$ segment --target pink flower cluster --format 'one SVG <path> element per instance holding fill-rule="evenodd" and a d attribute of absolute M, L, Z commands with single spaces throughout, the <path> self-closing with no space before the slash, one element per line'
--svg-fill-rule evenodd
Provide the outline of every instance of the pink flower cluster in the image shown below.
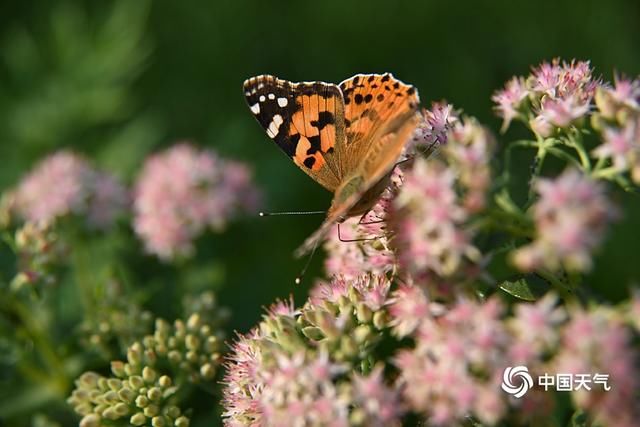
<path fill-rule="evenodd" d="M 12 194 L 13 206 L 25 220 L 35 222 L 53 222 L 62 217 L 69 215 L 77 215 L 85 217 L 89 226 L 106 230 L 126 209 L 129 201 L 126 189 L 111 175 L 98 171 L 83 157 L 69 151 L 59 151 L 41 161 L 33 169 L 18 185 Z"/>
<path fill-rule="evenodd" d="M 582 311 L 573 313 L 572 319 L 561 332 L 559 352 L 554 361 L 554 366 L 558 372 L 579 375 L 586 373 L 609 374 L 611 390 L 605 391 L 594 384 L 587 384 L 591 390 L 585 387 L 571 394 L 575 406 L 587 410 L 604 425 L 621 426 L 633 426 L 637 424 L 640 413 L 640 400 L 637 394 L 640 387 L 640 378 L 637 371 L 639 360 L 637 352 L 629 351 L 634 337 L 619 313 L 610 308 L 603 307 L 587 312 Z"/>
<path fill-rule="evenodd" d="M 552 293 L 533 303 L 516 303 L 511 315 L 497 296 L 481 301 L 464 297 L 448 305 L 432 301 L 424 289 L 415 285 L 405 284 L 390 293 L 388 279 L 362 276 L 351 281 L 340 278 L 316 286 L 308 303 L 296 310 L 292 303 L 280 303 L 270 310 L 258 327 L 237 340 L 228 359 L 224 393 L 225 424 L 231 426 L 325 425 L 342 426 L 362 425 L 385 426 L 401 425 L 409 416 L 435 426 L 456 425 L 470 419 L 485 424 L 538 424 L 553 413 L 555 394 L 535 384 L 521 399 L 514 399 L 502 389 L 505 368 L 524 365 L 532 376 L 564 374 L 608 374 L 609 391 L 595 383 L 588 393 L 581 389 L 570 391 L 574 404 L 603 425 L 631 426 L 640 414 L 640 403 L 634 394 L 640 385 L 637 351 L 633 349 L 632 332 L 635 325 L 630 319 L 633 308 L 624 309 L 601 306 L 584 309 L 577 305 L 564 307 Z"/>
<path fill-rule="evenodd" d="M 459 423 L 470 415 L 487 424 L 494 424 L 509 417 L 508 407 L 515 406 L 521 408 L 516 422 L 538 424 L 553 411 L 553 393 L 534 386 L 520 401 L 508 399 L 508 395 L 500 388 L 505 367 L 525 365 L 533 375 L 580 374 L 609 374 L 610 391 L 594 383 L 589 391 L 582 389 L 570 392 L 574 403 L 603 425 L 632 426 L 640 413 L 640 402 L 635 394 L 640 386 L 637 352 L 633 350 L 631 331 L 621 311 L 603 306 L 587 310 L 574 306 L 566 308 L 557 305 L 557 299 L 552 295 L 547 295 L 536 303 L 521 303 L 516 305 L 513 315 L 507 316 L 500 299 L 493 297 L 481 303 L 463 299 L 447 308 L 428 303 L 427 298 L 418 296 L 419 289 L 401 288 L 394 293 L 389 310 L 396 335 L 402 337 L 413 336 L 416 347 L 401 350 L 393 360 L 400 371 L 399 385 L 411 410 L 423 414 L 431 425 L 451 425 Z M 415 312 L 428 313 L 416 323 Z"/>
<path fill-rule="evenodd" d="M 480 255 L 477 249 L 472 245 L 470 232 L 463 227 L 470 214 L 459 203 L 456 188 L 456 175 L 453 169 L 446 167 L 442 162 L 417 159 L 412 169 L 405 174 L 404 181 L 397 196 L 393 201 L 393 210 L 391 216 L 393 224 L 394 240 L 400 265 L 410 273 L 416 275 L 431 273 L 444 277 L 450 276 L 459 271 L 468 260 L 477 261 Z"/>
<path fill-rule="evenodd" d="M 529 271 L 542 267 L 553 271 L 561 267 L 574 271 L 585 271 L 591 268 L 591 253 L 595 250 L 602 240 L 608 224 L 617 217 L 616 210 L 608 200 L 605 195 L 603 186 L 574 169 L 569 169 L 555 179 L 539 179 L 534 186 L 540 197 L 533 207 L 533 212 L 536 229 L 536 238 L 532 243 L 517 250 L 514 254 L 514 262 L 520 270 Z"/>
<path fill-rule="evenodd" d="M 497 104 L 495 108 L 499 116 L 503 118 L 502 132 L 507 130 L 511 122 L 520 115 L 519 111 L 529 95 L 526 85 L 526 80 L 522 77 L 514 77 L 507 82 L 504 88 L 493 95 L 492 100 Z"/>
<path fill-rule="evenodd" d="M 531 73 L 527 78 L 515 77 L 506 84 L 505 88 L 495 93 L 492 99 L 496 104 L 496 110 L 504 121 L 502 129 L 506 129 L 514 118 L 519 118 L 528 123 L 534 132 L 543 137 L 551 136 L 555 128 L 565 128 L 588 113 L 596 88 L 599 84 L 598 80 L 593 78 L 592 71 L 589 62 L 582 61 L 562 62 L 556 59 L 550 63 L 544 62 Z M 524 114 L 527 106 L 531 106 L 531 115 Z"/>
<path fill-rule="evenodd" d="M 621 173 L 631 170 L 631 177 L 636 184 L 640 184 L 640 79 L 634 80 L 616 77 L 614 87 L 600 86 L 596 92 L 595 101 L 598 111 L 593 120 L 594 126 L 602 132 L 604 142 L 591 152 L 597 159 L 610 160 L 615 171 Z"/>
<path fill-rule="evenodd" d="M 422 109 L 422 119 L 415 131 L 412 140 L 409 144 L 408 151 L 419 150 L 423 147 L 429 149 L 446 143 L 448 133 L 451 128 L 459 119 L 458 112 L 456 112 L 451 104 L 448 104 L 444 102 L 433 102 L 431 109 Z"/>
<path fill-rule="evenodd" d="M 248 424 L 243 421 L 227 422 L 231 426 L 251 425 L 270 426 L 293 425 L 327 425 L 333 422 L 335 426 L 347 426 L 349 400 L 341 397 L 332 380 L 343 371 L 339 366 L 331 363 L 326 354 L 316 356 L 304 353 L 288 354 L 282 351 L 271 363 L 259 366 L 251 379 L 258 382 L 249 386 L 256 389 L 256 410 L 255 419 Z M 235 362 L 239 365 L 250 365 L 254 360 L 236 356 Z M 224 415 L 231 417 L 239 412 L 239 408 L 235 408 Z M 241 417 L 248 421 L 249 413 L 242 410 Z M 240 347 L 252 346 L 250 342 L 243 342 Z"/>
<path fill-rule="evenodd" d="M 381 274 L 393 271 L 395 267 L 395 256 L 387 238 L 386 227 L 387 214 L 393 193 L 389 188 L 380 200 L 362 220 L 358 217 L 351 218 L 341 224 L 334 226 L 330 231 L 324 244 L 324 248 L 328 255 L 325 261 L 325 269 L 330 276 L 339 275 L 348 278 L 354 278 L 367 272 Z M 394 176 L 395 183 L 400 180 L 401 172 L 397 170 Z"/>
<path fill-rule="evenodd" d="M 359 373 L 354 367 L 354 361 L 373 336 L 366 334 L 374 314 L 381 310 L 386 300 L 389 282 L 382 278 L 372 279 L 360 277 L 351 282 L 339 279 L 318 286 L 309 302 L 301 310 L 295 310 L 292 303 L 281 302 L 272 307 L 259 326 L 246 335 L 239 337 L 228 360 L 224 392 L 225 426 L 280 426 L 284 425 L 307 426 L 350 426 L 354 425 L 397 426 L 403 411 L 398 390 L 386 384 L 382 364 L 374 366 L 368 373 Z"/>
<path fill-rule="evenodd" d="M 442 149 L 445 160 L 455 172 L 462 195 L 462 205 L 470 213 L 476 213 L 482 211 L 486 204 L 486 195 L 491 184 L 491 164 L 495 146 L 495 141 L 492 134 L 486 128 L 482 126 L 473 118 L 466 117 L 452 126 L 448 135 L 448 142 Z"/>
<path fill-rule="evenodd" d="M 156 255 L 162 259 L 169 260 L 179 256 L 187 256 L 193 252 L 193 240 L 206 229 L 220 230 L 225 226 L 230 217 L 240 210 L 252 210 L 257 206 L 258 194 L 251 181 L 250 171 L 243 164 L 222 159 L 212 151 L 200 150 L 186 143 L 181 143 L 151 157 L 145 163 L 135 185 L 134 218 L 134 229 L 143 241 L 148 252 Z"/>
<path fill-rule="evenodd" d="M 431 425 L 451 425 L 473 413 L 482 423 L 494 424 L 504 416 L 507 408 L 506 395 L 500 388 L 502 373 L 509 361 L 504 357 L 509 339 L 505 326 L 501 320 L 502 308 L 497 299 L 492 299 L 480 305 L 469 301 L 461 301 L 441 316 L 428 315 L 421 318 L 413 336 L 416 342 L 415 348 L 402 350 L 395 356 L 395 364 L 400 371 L 400 382 L 403 386 L 404 395 L 409 405 L 414 411 L 425 414 Z M 406 304 L 402 295 L 397 295 L 395 304 Z M 406 323 L 407 319 L 395 318 L 399 324 Z M 473 372 L 483 373 L 476 377 Z"/>

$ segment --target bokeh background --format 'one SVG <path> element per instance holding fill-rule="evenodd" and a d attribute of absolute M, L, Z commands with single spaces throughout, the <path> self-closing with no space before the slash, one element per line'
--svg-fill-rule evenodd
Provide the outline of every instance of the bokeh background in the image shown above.
<path fill-rule="evenodd" d="M 290 163 L 258 126 L 244 103 L 241 87 L 244 78 L 267 72 L 290 80 L 321 80 L 338 82 L 359 72 L 393 72 L 397 77 L 418 87 L 424 105 L 444 98 L 498 131 L 500 123 L 492 111 L 491 94 L 513 75 L 527 74 L 531 66 L 554 57 L 588 59 L 605 79 L 612 80 L 614 70 L 633 76 L 640 74 L 640 2 L 634 0 L 500 1 L 300 1 L 192 0 L 188 2 L 125 0 L 107 2 L 2 0 L 0 7 L 0 191 L 14 184 L 38 159 L 62 147 L 76 149 L 129 183 L 134 180 L 146 155 L 184 139 L 249 164 L 264 195 L 264 210 L 314 210 L 327 208 L 331 196 Z M 322 256 L 313 259 L 307 281 L 297 288 L 293 282 L 305 262 L 293 259 L 292 251 L 315 229 L 321 217 L 246 217 L 231 224 L 223 234 L 208 234 L 199 243 L 197 280 L 217 289 L 221 304 L 232 308 L 231 328 L 244 332 L 257 322 L 265 305 L 291 294 L 301 303 L 314 276 L 321 274 Z M 588 281 L 606 297 L 616 301 L 640 278 L 637 241 L 640 228 L 640 204 L 636 195 L 616 195 L 626 214 L 615 227 Z M 143 292 L 147 289 L 161 290 L 160 296 L 145 302 L 160 314 L 172 312 L 171 288 L 181 286 L 180 266 L 162 264 L 152 257 L 128 254 L 135 249 L 124 249 L 133 272 L 129 280 Z M 531 159 L 523 154 L 515 167 L 526 171 Z M 502 143 L 518 137 L 517 128 L 501 138 Z M 75 302 L 66 301 L 72 311 Z"/>

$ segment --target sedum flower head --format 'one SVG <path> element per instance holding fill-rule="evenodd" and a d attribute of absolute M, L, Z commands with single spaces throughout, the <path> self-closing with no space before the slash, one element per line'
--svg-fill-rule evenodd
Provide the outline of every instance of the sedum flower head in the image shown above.
<path fill-rule="evenodd" d="M 545 62 L 534 68 L 528 77 L 515 77 L 506 84 L 504 89 L 496 92 L 491 99 L 496 103 L 495 109 L 499 116 L 503 118 L 503 131 L 507 129 L 513 119 L 518 118 L 528 123 L 534 132 L 543 137 L 547 137 L 553 133 L 555 128 L 566 128 L 586 116 L 590 111 L 592 99 L 600 82 L 593 77 L 593 71 L 588 61 L 560 62 L 557 58 L 550 62 Z"/>
<path fill-rule="evenodd" d="M 223 336 L 216 326 L 204 321 L 199 314 L 194 313 L 185 321 L 177 320 L 172 324 L 162 319 L 157 319 L 154 334 L 146 336 L 142 341 L 139 348 L 143 349 L 141 355 L 150 363 L 154 363 L 158 359 L 165 360 L 175 376 L 183 376 L 190 382 L 195 383 L 210 381 L 214 378 L 221 360 L 222 342 Z"/>
<path fill-rule="evenodd" d="M 274 426 L 284 425 L 311 426 L 335 425 L 340 426 L 398 425 L 403 410 L 399 402 L 399 391 L 388 385 L 382 374 L 382 367 L 370 365 L 369 361 L 381 339 L 380 331 L 386 327 L 386 312 L 384 308 L 390 283 L 383 277 L 362 276 L 353 280 L 337 278 L 330 282 L 317 285 L 309 302 L 299 310 L 295 310 L 291 303 L 281 303 L 272 308 L 257 328 L 237 340 L 228 359 L 224 393 L 225 425 L 251 425 Z"/>
<path fill-rule="evenodd" d="M 16 253 L 18 273 L 14 277 L 11 284 L 12 290 L 19 290 L 25 286 L 37 284 L 49 285 L 56 282 L 58 266 L 64 265 L 68 247 L 53 229 L 50 223 L 42 222 L 26 222 L 16 230 L 13 242 Z"/>
<path fill-rule="evenodd" d="M 602 143 L 592 151 L 593 155 L 601 161 L 608 161 L 616 172 L 620 173 L 631 172 L 631 178 L 636 184 L 640 183 L 640 79 L 633 80 L 616 77 L 614 87 L 603 85 L 597 89 L 595 99 L 598 110 L 592 118 L 592 123 L 595 129 L 601 132 Z"/>
<path fill-rule="evenodd" d="M 514 77 L 508 81 L 503 89 L 498 91 L 492 96 L 492 100 L 496 103 L 495 109 L 497 113 L 503 120 L 502 130 L 505 131 L 509 126 L 512 120 L 519 116 L 519 111 L 523 105 L 529 94 L 524 77 Z"/>
<path fill-rule="evenodd" d="M 422 119 L 416 129 L 412 140 L 409 146 L 409 150 L 415 146 L 416 151 L 426 147 L 428 151 L 435 146 L 441 145 L 446 143 L 449 130 L 459 119 L 458 113 L 451 104 L 442 101 L 432 103 L 431 109 L 422 109 L 421 116 Z"/>
<path fill-rule="evenodd" d="M 533 207 L 533 213 L 536 229 L 536 238 L 532 243 L 519 249 L 514 253 L 513 260 L 518 268 L 527 271 L 542 267 L 552 270 L 562 267 L 574 271 L 588 271 L 591 266 L 591 254 L 598 246 L 602 240 L 608 225 L 616 216 L 616 210 L 605 196 L 604 189 L 600 183 L 593 181 L 576 170 L 568 169 L 556 179 L 541 179 L 534 185 L 540 197 Z"/>
<path fill-rule="evenodd" d="M 494 140 L 490 132 L 471 117 L 457 117 L 447 125 L 446 143 L 440 146 L 437 158 L 416 158 L 401 176 L 401 184 L 390 204 L 390 229 L 387 234 L 392 236 L 391 243 L 395 250 L 400 266 L 408 273 L 414 276 L 433 275 L 443 278 L 450 278 L 479 261 L 480 253 L 472 243 L 473 233 L 467 225 L 470 219 L 485 208 L 487 195 L 491 181 L 490 164 L 494 148 Z"/>
<path fill-rule="evenodd" d="M 462 194 L 462 204 L 467 211 L 474 213 L 482 211 L 486 203 L 485 197 L 491 183 L 491 172 L 490 163 L 494 153 L 495 141 L 490 131 L 481 125 L 473 118 L 466 117 L 461 121 L 457 122 L 451 129 L 448 136 L 449 142 L 442 148 L 443 156 L 451 168 L 457 173 L 458 186 Z"/>
<path fill-rule="evenodd" d="M 221 230 L 237 211 L 255 208 L 258 198 L 257 191 L 252 184 L 249 170 L 242 164 L 222 159 L 212 151 L 199 150 L 186 143 L 181 143 L 150 157 L 146 162 L 135 186 L 135 195 L 134 208 L 135 213 L 134 226 L 136 232 L 143 241 L 148 252 L 156 255 L 164 260 L 170 260 L 178 256 L 187 256 L 193 252 L 193 241 L 206 229 Z"/>
<path fill-rule="evenodd" d="M 533 376 L 549 373 L 589 374 L 608 373 L 611 390 L 607 392 L 593 384 L 593 391 L 575 390 L 570 394 L 576 407 L 586 411 L 588 416 L 606 425 L 632 426 L 640 411 L 640 405 L 635 395 L 638 385 L 638 353 L 631 340 L 631 329 L 624 323 L 622 311 L 616 309 L 597 307 L 588 310 L 578 306 L 563 307 L 558 305 L 556 296 L 549 294 L 535 303 L 517 303 L 511 315 L 496 296 L 481 302 L 464 299 L 445 307 L 428 302 L 426 295 L 420 296 L 421 289 L 408 286 L 397 290 L 389 309 L 394 331 L 413 340 L 413 344 L 399 350 L 392 361 L 399 371 L 398 385 L 402 391 L 402 401 L 409 411 L 425 419 L 428 426 L 457 425 L 470 418 L 484 424 L 540 424 L 553 412 L 553 393 L 532 389 L 520 400 L 512 399 L 500 388 L 505 367 L 525 365 Z M 423 315 L 406 328 L 410 312 Z"/>
<path fill-rule="evenodd" d="M 150 427 L 171 426 L 181 426 L 188 427 L 189 419 L 184 415 L 179 407 L 174 404 L 175 396 L 178 390 L 169 376 L 161 375 L 154 369 L 146 366 L 135 373 L 127 373 L 121 362 L 113 362 L 111 368 L 113 377 L 105 377 L 94 372 L 87 372 L 81 375 L 75 382 L 76 387 L 68 399 L 68 403 L 72 406 L 75 412 L 82 416 L 79 426 L 84 427 L 113 426 L 146 426 Z"/>
<path fill-rule="evenodd" d="M 403 386 L 403 396 L 412 410 L 424 414 L 431 425 L 452 425 L 473 413 L 482 423 L 493 424 L 505 415 L 507 407 L 505 395 L 500 388 L 501 375 L 506 363 L 504 353 L 509 342 L 508 332 L 501 319 L 503 308 L 497 299 L 491 299 L 481 305 L 470 301 L 461 301 L 439 316 L 429 315 L 422 318 L 413 335 L 415 348 L 402 350 L 395 356 L 395 364 L 400 371 L 400 382 Z"/>
<path fill-rule="evenodd" d="M 633 325 L 626 313 L 634 309 L 563 307 L 552 293 L 533 303 L 516 303 L 510 312 L 496 296 L 484 300 L 462 299 L 446 304 L 433 302 L 424 288 L 405 283 L 392 292 L 386 278 L 363 276 L 355 280 L 336 279 L 317 285 L 307 303 L 297 310 L 291 301 L 280 302 L 271 308 L 257 327 L 247 334 L 238 337 L 227 360 L 223 404 L 225 425 L 277 426 L 282 425 L 311 426 L 392 426 L 418 422 L 434 426 L 460 425 L 471 420 L 487 425 L 540 424 L 553 413 L 553 394 L 533 388 L 521 399 L 514 399 L 501 388 L 505 367 L 525 365 L 533 377 L 547 373 L 610 373 L 610 394 L 605 396 L 602 390 L 587 394 L 580 390 L 570 392 L 576 408 L 582 409 L 592 418 L 607 425 L 628 425 L 638 414 L 638 402 L 634 394 L 638 386 L 638 351 L 634 350 L 631 332 Z"/>
<path fill-rule="evenodd" d="M 405 174 L 403 184 L 393 203 L 393 215 L 394 245 L 397 250 L 400 265 L 410 273 L 416 275 L 431 273 L 444 277 L 454 275 L 467 260 L 474 260 L 478 258 L 478 252 L 471 242 L 471 234 L 463 227 L 470 214 L 460 204 L 456 190 L 456 173 L 442 162 L 437 160 L 429 161 L 417 158 L 411 170 Z"/>
<path fill-rule="evenodd" d="M 324 245 L 327 256 L 325 263 L 325 269 L 330 276 L 338 275 L 351 279 L 367 273 L 378 275 L 392 272 L 395 268 L 395 256 L 390 246 L 386 224 L 389 208 L 402 175 L 400 169 L 395 170 L 392 178 L 393 182 L 373 208 L 361 219 L 357 217 L 350 218 L 340 224 L 336 224 L 330 231 Z"/>
<path fill-rule="evenodd" d="M 122 296 L 120 284 L 113 282 L 106 286 L 104 298 L 97 302 L 95 309 L 85 318 L 80 326 L 81 342 L 85 348 L 97 352 L 105 359 L 109 360 L 127 350 L 129 346 L 151 332 L 153 328 L 153 317 L 151 312 L 144 310 L 134 301 Z"/>
<path fill-rule="evenodd" d="M 640 113 L 632 119 L 626 121 L 622 127 L 618 127 L 608 126 L 604 128 L 602 134 L 604 142 L 594 149 L 593 153 L 596 158 L 603 159 L 609 159 L 616 170 L 620 172 L 633 171 L 632 176 L 635 182 L 640 182 L 637 171 L 640 166 Z"/>
<path fill-rule="evenodd" d="M 27 176 L 21 181 L 13 192 L 14 206 L 20 216 L 29 221 L 36 222 L 42 221 L 51 222 L 71 214 L 84 217 L 91 228 L 108 229 L 127 207 L 128 197 L 126 189 L 112 176 L 94 169 L 83 157 L 69 151 L 59 151 L 39 162 Z"/>
<path fill-rule="evenodd" d="M 640 387 L 640 376 L 638 376 L 638 354 L 632 350 L 633 336 L 620 312 L 605 306 L 599 306 L 587 312 L 576 309 L 569 309 L 572 315 L 570 320 L 562 330 L 558 353 L 553 362 L 554 367 L 557 372 L 579 375 L 587 373 L 607 375 L 608 390 L 594 379 L 587 385 L 590 389 L 583 387 L 571 394 L 575 405 L 589 413 L 595 421 L 605 425 L 626 426 L 630 427 L 637 424 L 637 420 L 640 415 L 640 401 L 636 395 Z"/>
<path fill-rule="evenodd" d="M 515 343 L 508 350 L 511 360 L 520 365 L 538 364 L 541 356 L 553 353 L 560 343 L 560 329 L 567 318 L 566 310 L 558 305 L 558 297 L 550 292 L 534 304 L 519 304 L 515 307 L 514 314 L 507 322 L 507 326 L 515 339 Z"/>
<path fill-rule="evenodd" d="M 597 88 L 595 95 L 595 103 L 602 118 L 620 123 L 624 122 L 629 114 L 634 112 L 636 113 L 640 112 L 640 78 L 632 79 L 615 75 L 614 86 L 602 85 Z"/>
<path fill-rule="evenodd" d="M 214 314 L 208 314 L 207 322 L 199 313 L 193 313 L 185 321 L 177 320 L 172 324 L 161 319 L 156 320 L 154 333 L 130 345 L 126 352 L 126 361 L 113 361 L 111 365 L 112 377 L 104 377 L 92 372 L 84 373 L 76 382 L 76 387 L 67 401 L 82 418 L 80 426 L 111 426 L 115 425 L 154 426 L 189 426 L 189 420 L 179 406 L 192 389 L 192 385 L 206 382 L 213 383 L 221 358 L 223 336 L 219 330 L 220 319 Z"/>

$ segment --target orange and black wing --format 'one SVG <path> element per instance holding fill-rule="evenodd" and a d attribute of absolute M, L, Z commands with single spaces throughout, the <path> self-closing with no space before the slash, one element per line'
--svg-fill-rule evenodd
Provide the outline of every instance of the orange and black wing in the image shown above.
<path fill-rule="evenodd" d="M 384 186 L 380 184 L 391 171 L 418 123 L 417 111 L 419 100 L 417 90 L 412 86 L 405 84 L 388 73 L 382 74 L 357 75 L 342 82 L 339 86 L 342 92 L 345 108 L 345 143 L 337 145 L 338 157 L 341 161 L 340 169 L 343 173 L 341 184 L 337 189 L 326 219 L 320 227 L 296 252 L 296 256 L 301 256 L 310 251 L 319 244 L 334 223 L 354 215 L 359 215 L 368 210 L 376 201 Z"/>
<path fill-rule="evenodd" d="M 347 161 L 343 166 L 346 176 L 354 171 L 367 159 L 371 160 L 371 150 L 382 150 L 378 145 L 383 141 L 387 143 L 392 142 L 399 143 L 396 139 L 385 138 L 385 134 L 392 133 L 408 121 L 412 119 L 419 106 L 419 97 L 416 88 L 397 79 L 390 73 L 383 74 L 359 74 L 338 84 L 343 95 L 345 110 L 345 125 L 346 141 L 342 147 L 345 153 L 340 153 L 340 158 Z M 397 150 L 397 155 L 393 159 L 386 156 L 385 161 L 391 164 L 396 160 L 401 150 Z M 404 145 L 405 141 L 401 141 L 399 145 Z"/>
<path fill-rule="evenodd" d="M 341 92 L 337 85 L 320 82 L 312 82 L 294 83 L 268 75 L 261 75 L 244 81 L 244 94 L 250 109 L 267 134 L 302 170 L 327 189 L 333 192 L 340 185 L 341 173 L 336 148 L 344 143 L 345 136 L 344 113 L 344 106 Z"/>

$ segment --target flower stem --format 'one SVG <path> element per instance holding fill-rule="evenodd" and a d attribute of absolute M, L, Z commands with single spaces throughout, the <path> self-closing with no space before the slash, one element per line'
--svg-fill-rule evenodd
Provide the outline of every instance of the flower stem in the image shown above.
<path fill-rule="evenodd" d="M 567 142 L 569 146 L 575 149 L 580 159 L 583 171 L 590 173 L 592 169 L 591 161 L 583 145 L 582 136 L 580 132 L 574 130 L 573 132 L 569 132 Z"/>
<path fill-rule="evenodd" d="M 1 306 L 2 310 L 12 314 L 20 320 L 20 323 L 36 349 L 35 353 L 41 358 L 45 365 L 44 369 L 36 367 L 28 358 L 21 358 L 18 364 L 18 369 L 27 377 L 36 384 L 43 384 L 48 385 L 58 396 L 65 396 L 70 384 L 70 382 L 65 373 L 66 372 L 63 361 L 55 351 L 55 347 L 42 326 L 32 314 L 30 308 L 24 304 L 12 295 L 5 294 L 2 299 Z"/>
<path fill-rule="evenodd" d="M 568 283 L 547 270 L 541 269 L 536 271 L 536 272 L 541 278 L 554 287 L 554 288 L 565 301 L 570 301 L 576 299 L 572 286 Z"/>
<path fill-rule="evenodd" d="M 620 173 L 620 169 L 614 166 L 598 170 L 597 167 L 590 176 L 595 179 L 599 179 L 612 180 L 616 178 Z"/>

